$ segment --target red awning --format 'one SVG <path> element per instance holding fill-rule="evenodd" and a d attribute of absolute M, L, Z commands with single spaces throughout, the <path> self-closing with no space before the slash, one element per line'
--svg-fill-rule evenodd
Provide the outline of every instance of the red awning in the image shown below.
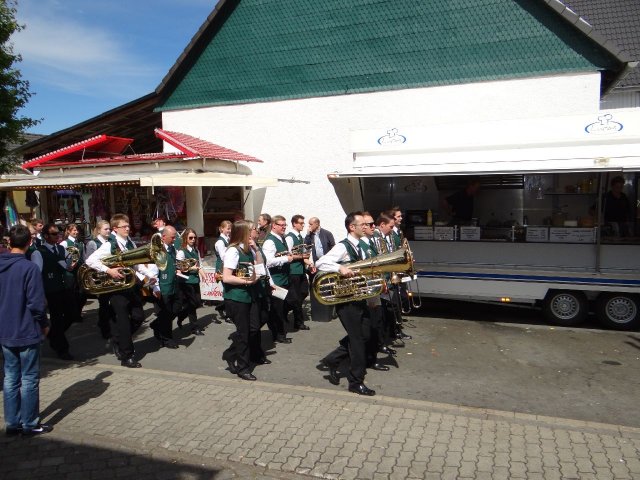
<path fill-rule="evenodd" d="M 157 129 L 154 132 L 156 136 L 178 149 L 180 153 L 175 152 L 123 155 L 124 150 L 132 143 L 134 139 L 101 135 L 87 139 L 30 160 L 22 164 L 22 168 L 29 169 L 69 166 L 81 166 L 120 163 L 136 163 L 155 162 L 165 160 L 179 160 L 189 158 L 201 158 L 234 161 L 244 161 L 263 162 L 256 158 L 185 134 Z"/>

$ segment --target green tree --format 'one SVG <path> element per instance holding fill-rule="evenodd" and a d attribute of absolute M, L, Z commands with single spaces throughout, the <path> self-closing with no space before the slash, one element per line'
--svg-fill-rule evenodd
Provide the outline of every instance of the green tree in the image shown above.
<path fill-rule="evenodd" d="M 16 0 L 0 0 L 0 172 L 10 171 L 20 160 L 11 154 L 12 147 L 23 143 L 23 132 L 27 129 L 36 125 L 41 121 L 18 115 L 18 111 L 25 106 L 31 95 L 28 81 L 22 79 L 20 70 L 14 66 L 21 61 L 21 56 L 13 52 L 13 44 L 9 41 L 12 34 L 21 30 L 25 27 L 17 23 L 16 16 Z"/>

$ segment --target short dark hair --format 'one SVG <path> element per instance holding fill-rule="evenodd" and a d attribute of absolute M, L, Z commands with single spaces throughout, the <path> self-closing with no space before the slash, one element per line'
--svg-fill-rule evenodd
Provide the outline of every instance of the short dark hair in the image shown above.
<path fill-rule="evenodd" d="M 48 234 L 50 229 L 54 227 L 59 231 L 61 231 L 55 223 L 48 223 L 43 226 L 43 230 L 42 230 L 45 235 Z"/>
<path fill-rule="evenodd" d="M 295 224 L 301 220 L 304 220 L 305 218 L 304 216 L 297 214 L 292 217 L 291 222 L 292 225 Z"/>
<path fill-rule="evenodd" d="M 271 224 L 272 220 L 272 216 L 267 213 L 262 213 L 258 216 L 262 216 L 265 221 L 269 224 Z"/>
<path fill-rule="evenodd" d="M 362 212 L 360 211 L 355 211 L 348 214 L 345 219 L 345 227 L 348 233 L 349 231 L 349 226 L 354 223 L 355 219 L 355 216 L 362 216 Z"/>
<path fill-rule="evenodd" d="M 20 224 L 11 227 L 9 231 L 9 240 L 11 248 L 26 249 L 24 248 L 28 247 L 31 241 L 31 235 L 30 231 L 28 227 Z"/>
<path fill-rule="evenodd" d="M 376 221 L 376 225 L 378 226 L 382 224 L 382 223 L 387 224 L 393 221 L 395 221 L 394 217 L 385 212 L 381 212 L 383 213 L 380 213 Z"/>
<path fill-rule="evenodd" d="M 610 186 L 614 186 L 616 184 L 620 184 L 618 183 L 624 184 L 625 182 L 625 181 L 624 177 L 620 176 L 614 176 L 610 181 Z"/>

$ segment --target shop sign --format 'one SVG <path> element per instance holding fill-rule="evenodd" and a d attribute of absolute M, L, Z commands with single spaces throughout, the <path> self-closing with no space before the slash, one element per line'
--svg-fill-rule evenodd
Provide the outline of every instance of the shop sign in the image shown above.
<path fill-rule="evenodd" d="M 549 239 L 551 242 L 564 243 L 595 243 L 595 228 L 561 228 L 559 227 L 555 228 L 551 227 L 549 234 Z"/>
<path fill-rule="evenodd" d="M 433 227 L 429 226 L 414 226 L 414 240 L 434 240 L 434 234 Z"/>
<path fill-rule="evenodd" d="M 598 116 L 598 121 L 594 122 L 590 124 L 585 127 L 585 131 L 590 134 L 595 135 L 607 135 L 619 132 L 623 129 L 623 124 L 613 120 L 613 115 L 608 113 Z"/>
<path fill-rule="evenodd" d="M 434 229 L 434 240 L 446 240 L 451 241 L 455 239 L 454 227 L 441 226 L 435 226 Z"/>
<path fill-rule="evenodd" d="M 548 237 L 548 233 L 549 227 L 527 227 L 526 232 L 526 242 L 548 242 L 549 238 Z"/>
<path fill-rule="evenodd" d="M 466 226 L 460 226 L 460 235 L 459 239 L 466 241 L 476 241 L 480 240 L 480 227 Z"/>

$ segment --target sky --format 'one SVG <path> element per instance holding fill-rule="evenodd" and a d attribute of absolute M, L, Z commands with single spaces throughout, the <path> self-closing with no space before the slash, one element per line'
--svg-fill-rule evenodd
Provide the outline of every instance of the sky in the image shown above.
<path fill-rule="evenodd" d="M 48 134 L 67 128 L 154 91 L 216 5 L 217 0 L 18 0 L 17 9 L 18 22 L 26 27 L 12 36 L 14 52 L 22 56 L 22 61 L 16 65 L 33 94 L 27 105 L 19 114 L 35 119 L 42 119 L 41 123 L 28 131 L 32 133 Z"/>

